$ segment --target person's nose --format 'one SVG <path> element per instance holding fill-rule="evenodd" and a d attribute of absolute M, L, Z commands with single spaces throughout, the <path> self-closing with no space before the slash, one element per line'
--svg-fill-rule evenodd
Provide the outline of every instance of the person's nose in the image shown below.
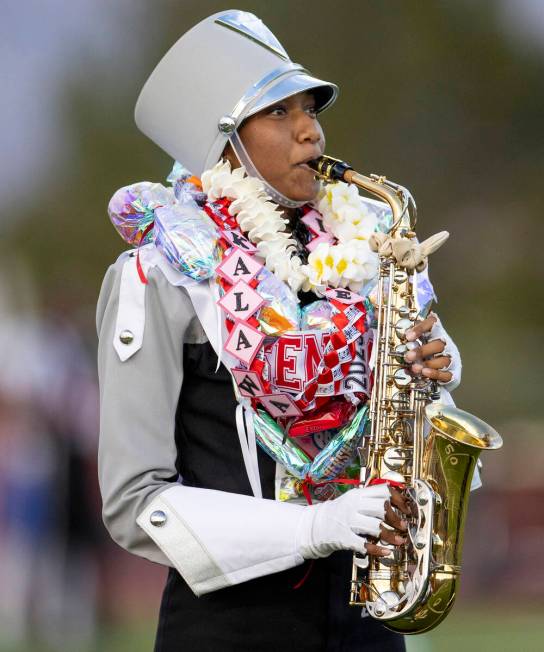
<path fill-rule="evenodd" d="M 320 126 L 316 118 L 303 111 L 302 111 L 296 122 L 296 140 L 302 144 L 307 143 L 314 144 L 319 143 L 323 136 Z"/>

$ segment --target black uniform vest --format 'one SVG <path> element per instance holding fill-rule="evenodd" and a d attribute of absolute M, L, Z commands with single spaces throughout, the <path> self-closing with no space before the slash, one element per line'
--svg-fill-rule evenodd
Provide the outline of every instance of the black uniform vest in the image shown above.
<path fill-rule="evenodd" d="M 348 592 L 351 569 L 351 552 L 339 552 L 326 559 L 316 560 L 308 577 L 299 589 L 293 588 L 305 575 L 309 562 L 301 566 L 213 592 L 197 598 L 176 570 L 170 569 L 162 600 L 154 652 L 350 652 L 365 651 L 394 652 L 404 650 L 403 637 L 392 633 L 370 618 L 361 619 L 361 609 L 348 607 Z M 216 374 L 217 357 L 210 344 L 186 344 L 184 348 L 184 378 L 176 418 L 177 468 L 186 485 L 252 495 L 244 465 L 235 423 L 236 402 L 229 373 L 222 365 Z M 264 498 L 274 498 L 275 462 L 259 449 L 259 466 Z"/>

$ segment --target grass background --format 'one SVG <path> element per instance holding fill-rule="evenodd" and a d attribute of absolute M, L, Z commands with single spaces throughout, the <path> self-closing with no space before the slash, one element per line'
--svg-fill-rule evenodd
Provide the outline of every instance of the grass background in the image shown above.
<path fill-rule="evenodd" d="M 537 605 L 521 611 L 508 604 L 508 596 L 505 596 L 504 605 L 494 607 L 463 609 L 454 610 L 450 615 L 435 631 L 424 635 L 407 637 L 407 652 L 511 652 L 541 652 L 544 648 L 544 621 L 541 608 Z M 124 622 L 103 629 L 93 647 L 85 649 L 85 652 L 150 652 L 153 648 L 155 622 Z M 0 647 L 1 652 L 50 652 L 50 648 L 44 647 L 39 644 L 31 644 L 24 647 Z M 83 652 L 82 648 L 66 646 L 66 650 L 73 652 Z M 184 649 L 180 646 L 180 652 Z"/>

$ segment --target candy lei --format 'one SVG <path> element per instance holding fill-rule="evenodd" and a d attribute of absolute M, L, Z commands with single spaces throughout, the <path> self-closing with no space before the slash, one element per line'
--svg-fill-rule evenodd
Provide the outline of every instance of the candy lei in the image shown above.
<path fill-rule="evenodd" d="M 344 262 L 347 249 L 358 251 L 361 260 L 369 247 L 364 240 L 362 228 L 368 228 L 349 201 L 352 197 L 341 187 L 343 203 L 351 209 L 351 222 L 342 223 L 331 208 L 322 215 L 308 206 L 302 219 L 312 235 L 307 247 L 310 251 L 307 265 L 303 264 L 296 252 L 296 241 L 284 230 L 286 223 L 278 207 L 268 200 L 259 181 L 245 176 L 243 169 L 231 171 L 228 163 L 220 163 L 202 176 L 202 187 L 208 198 L 203 209 L 221 230 L 220 244 L 228 253 L 217 268 L 218 280 L 224 293 L 218 303 L 224 311 L 228 336 L 224 349 L 242 364 L 231 368 L 240 396 L 251 402 L 255 409 L 260 403 L 273 418 L 296 417 L 321 406 L 342 391 L 342 384 L 356 356 L 357 341 L 365 331 L 365 311 L 362 297 L 347 289 L 337 288 L 348 283 L 347 274 L 356 278 L 356 285 L 368 280 L 352 261 Z M 294 292 L 299 289 L 319 291 L 330 304 L 330 327 L 327 333 L 311 344 L 309 339 L 317 334 L 282 334 L 282 330 L 299 330 L 291 323 L 281 328 L 281 315 L 276 319 L 278 340 L 267 346 L 264 342 L 265 334 L 256 316 L 264 301 L 258 290 L 263 277 L 260 259 L 264 259 L 266 267 L 281 281 L 286 282 Z M 277 378 L 285 379 L 284 369 L 277 368 L 281 361 L 292 366 L 293 362 L 270 350 L 275 346 L 280 351 L 288 345 L 315 359 L 303 361 L 306 374 L 302 388 L 294 378 L 290 385 L 279 392 Z M 346 223 L 351 225 L 351 234 L 361 236 L 356 243 L 337 244 L 330 230 L 338 225 L 346 230 Z M 318 201 L 325 209 L 337 199 L 327 187 Z M 267 372 L 274 364 L 266 364 L 272 356 L 277 364 L 271 379 Z M 325 280 L 337 282 L 337 287 L 326 287 Z M 320 256 L 326 259 L 319 267 Z"/>
<path fill-rule="evenodd" d="M 258 444 L 287 470 L 295 483 L 294 495 L 302 493 L 311 502 L 310 488 L 323 491 L 330 482 L 337 483 L 338 489 L 358 482 L 357 478 L 340 477 L 356 453 L 367 416 L 366 406 L 357 411 L 356 405 L 369 394 L 369 376 L 364 359 L 366 310 L 363 297 L 345 286 L 352 283 L 359 287 L 376 271 L 364 235 L 375 226 L 375 219 L 364 222 L 347 187 L 325 188 L 318 199 L 322 213 L 308 206 L 301 219 L 309 230 L 308 263 L 304 264 L 298 254 L 297 243 L 285 230 L 286 222 L 277 206 L 268 200 L 258 180 L 245 177 L 242 169 L 231 172 L 229 164 L 221 163 L 202 176 L 202 187 L 208 198 L 203 209 L 220 230 L 220 246 L 226 253 L 215 272 L 223 293 L 217 304 L 223 309 L 228 336 L 224 346 L 240 404 L 251 408 L 253 426 Z M 273 309 L 265 300 L 265 287 L 269 283 L 268 298 L 285 283 L 294 298 L 297 289 L 310 290 L 326 298 L 315 303 L 329 306 L 329 321 L 325 331 L 301 330 L 280 315 L 272 320 L 277 331 L 270 338 L 270 315 L 263 317 L 264 311 Z M 333 427 L 331 440 L 318 451 L 298 447 L 307 433 L 324 430 Z M 357 380 L 366 379 L 358 388 L 346 382 L 354 365 Z M 347 255 L 352 249 L 362 261 L 366 257 L 370 272 L 354 263 L 355 254 Z M 336 209 L 346 207 L 341 221 L 332 209 L 334 201 Z M 354 242 L 339 242 L 347 233 Z"/>
<path fill-rule="evenodd" d="M 356 292 L 376 275 L 377 257 L 370 250 L 366 240 L 376 227 L 378 210 L 364 205 L 355 189 L 343 184 L 324 185 L 315 203 L 304 208 L 301 219 L 307 230 L 307 261 L 300 254 L 300 245 L 286 230 L 287 222 L 278 207 L 268 199 L 259 180 L 247 177 L 243 169 L 232 170 L 224 161 L 202 175 L 202 187 L 177 164 L 169 178 L 172 189 L 145 181 L 117 190 L 108 208 L 112 222 L 125 240 L 135 246 L 152 242 L 174 268 L 196 281 L 214 278 L 221 290 L 218 302 L 228 333 L 224 343 L 225 360 L 235 383 L 238 401 L 250 411 L 257 443 L 289 472 L 293 480 L 302 483 L 305 496 L 311 483 L 315 487 L 338 479 L 354 456 L 367 417 L 366 408 L 356 407 L 370 391 L 367 365 L 370 343 L 365 327 L 366 300 Z M 320 299 L 301 310 L 295 293 L 300 289 L 313 292 Z M 304 433 L 323 432 L 322 446 L 303 448 Z"/>
<path fill-rule="evenodd" d="M 281 280 L 287 283 L 295 293 L 299 290 L 312 291 L 322 297 L 326 288 L 347 287 L 356 292 L 377 274 L 378 257 L 369 248 L 367 240 L 375 229 L 377 221 L 374 215 L 367 211 L 355 187 L 342 183 L 325 185 L 320 193 L 312 211 L 307 211 L 303 219 L 313 236 L 307 247 L 310 252 L 306 265 L 296 253 L 298 244 L 285 229 L 288 222 L 282 215 L 280 208 L 268 199 L 260 180 L 246 176 L 244 168 L 231 170 L 229 162 L 223 161 L 202 174 L 202 186 L 212 206 L 217 203 L 222 207 L 227 206 L 228 217 L 235 218 L 229 224 L 239 228 L 256 248 L 257 253 L 264 259 L 267 268 Z"/>

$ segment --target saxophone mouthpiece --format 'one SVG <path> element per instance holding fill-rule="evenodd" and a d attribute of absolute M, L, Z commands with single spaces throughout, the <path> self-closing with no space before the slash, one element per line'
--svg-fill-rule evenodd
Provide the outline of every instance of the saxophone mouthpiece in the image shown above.
<path fill-rule="evenodd" d="M 323 155 L 323 156 L 308 162 L 308 165 L 317 172 L 318 177 L 327 180 L 333 181 L 344 180 L 345 173 L 354 169 L 350 164 L 335 158 Z"/>

